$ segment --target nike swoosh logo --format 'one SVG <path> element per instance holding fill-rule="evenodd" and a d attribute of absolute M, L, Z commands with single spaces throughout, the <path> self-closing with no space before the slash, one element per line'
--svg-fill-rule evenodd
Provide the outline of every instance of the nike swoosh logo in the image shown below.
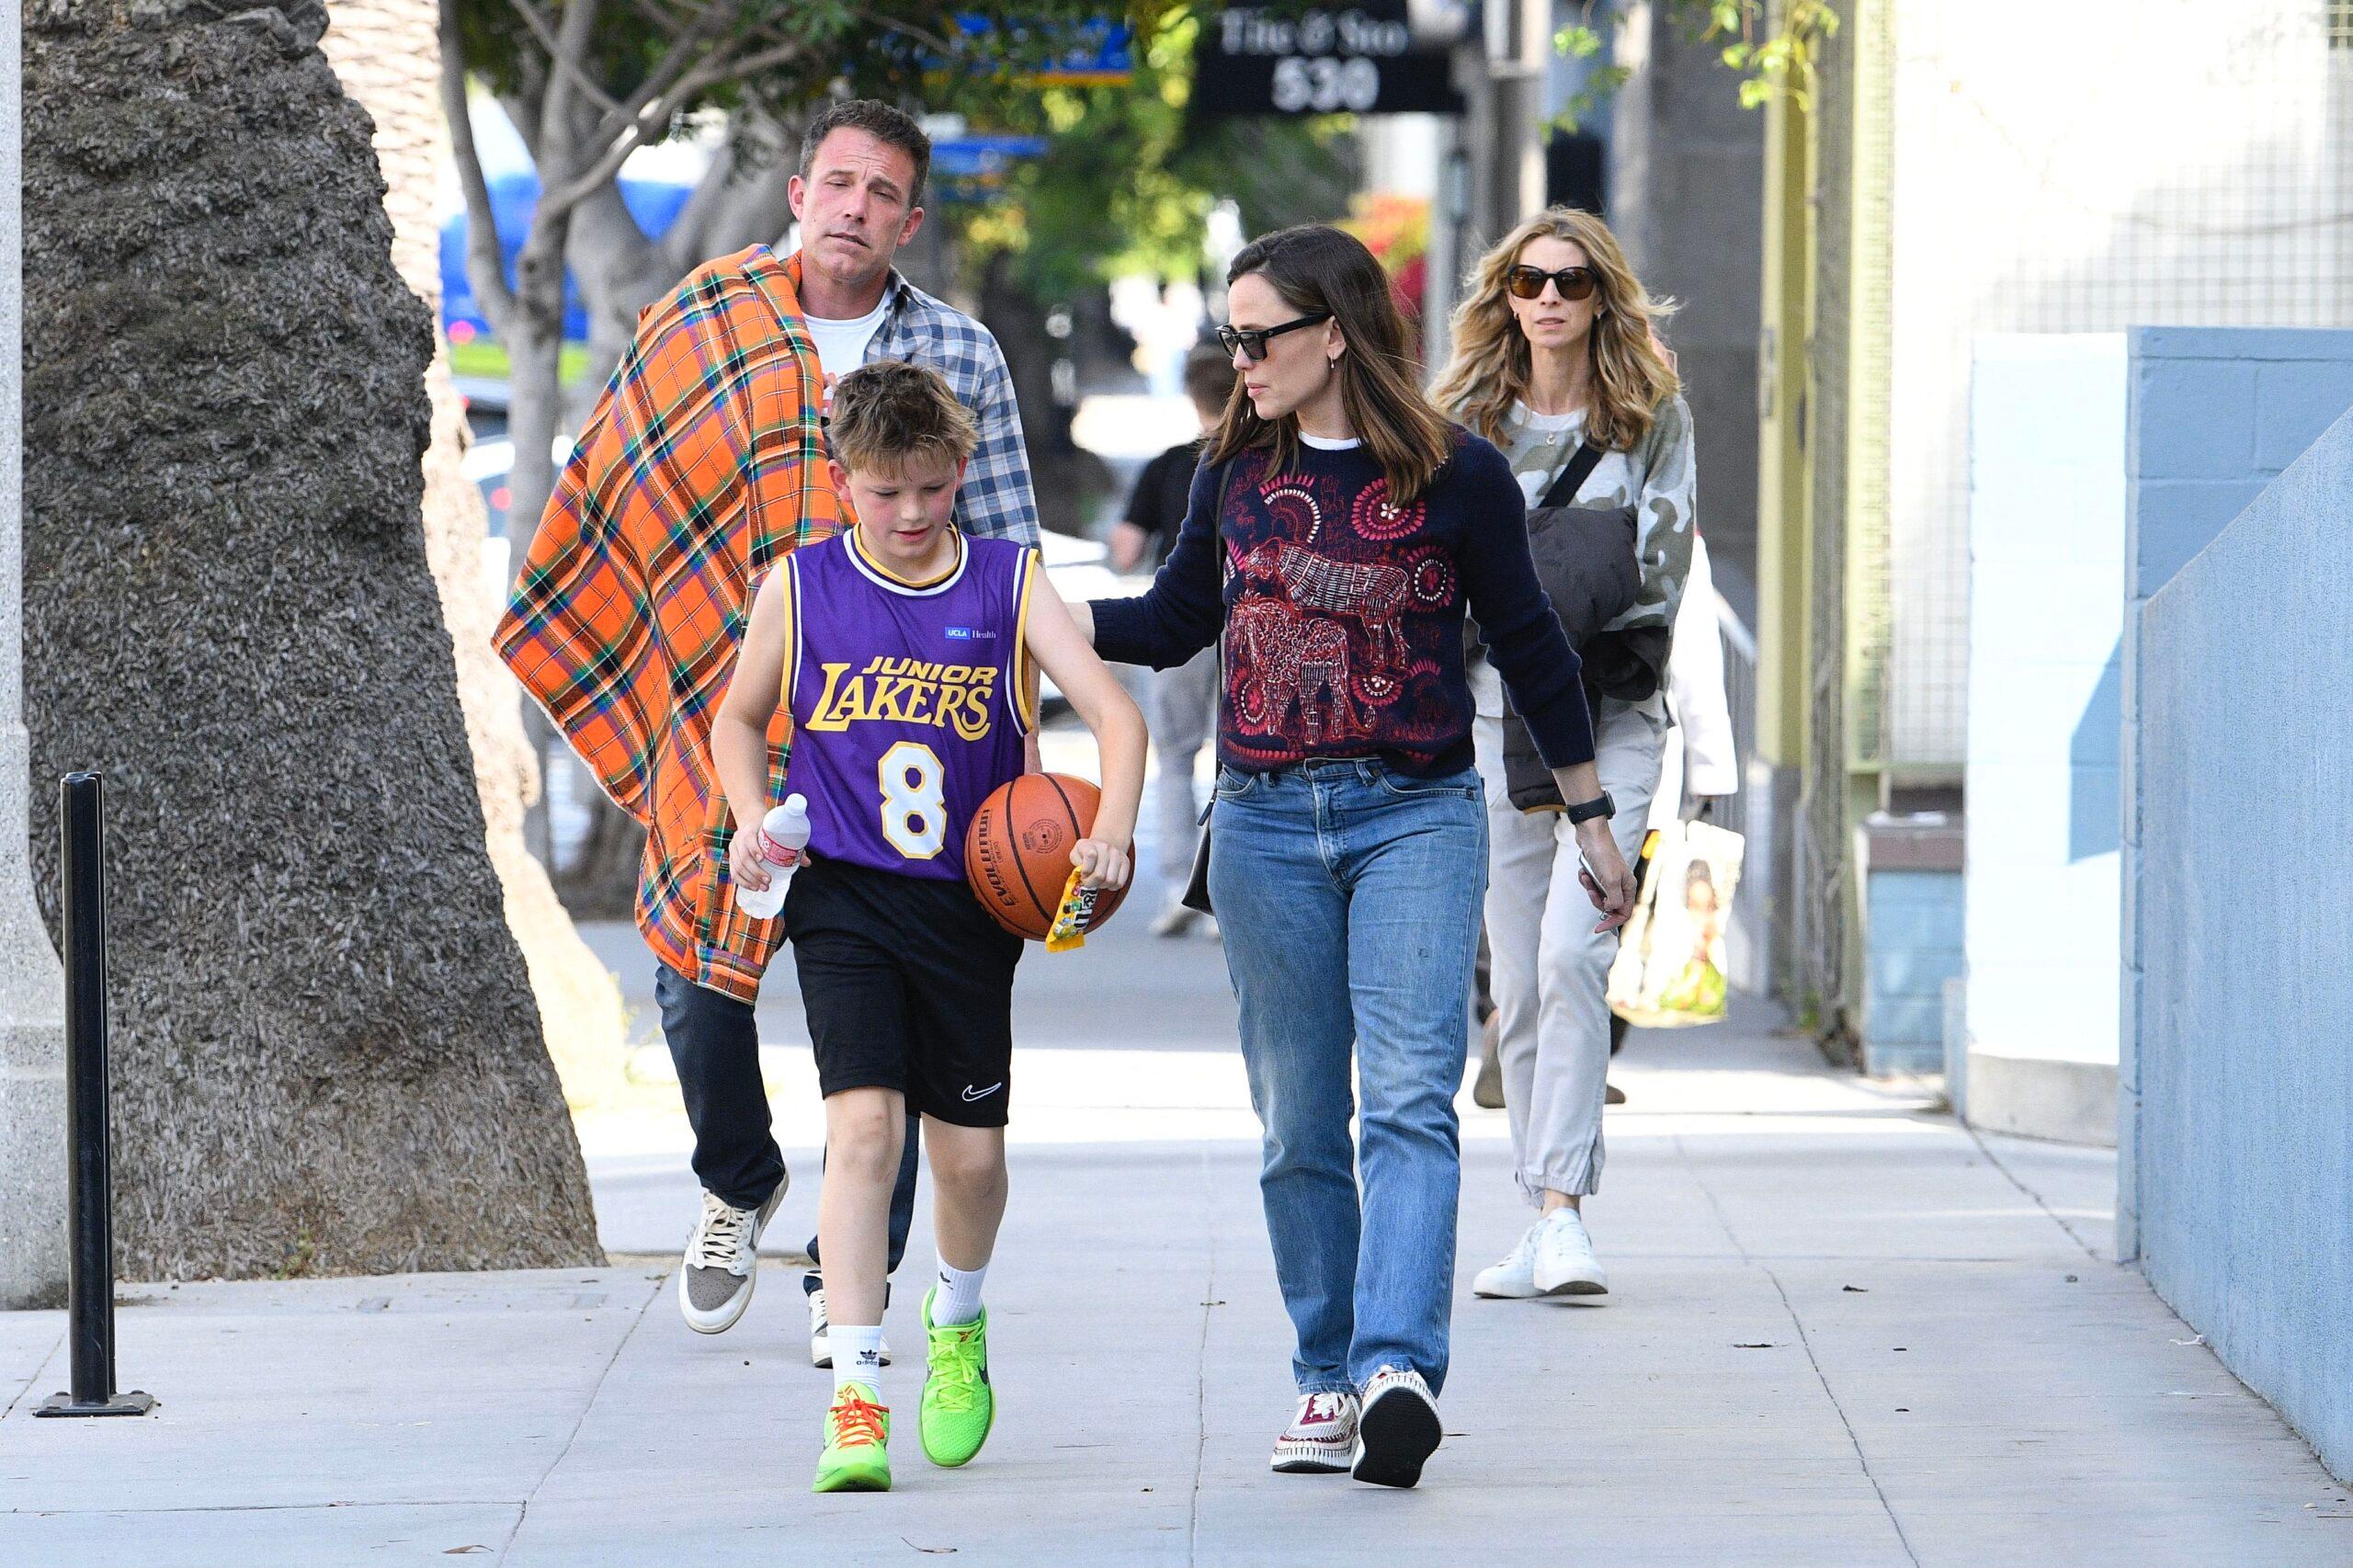
<path fill-rule="evenodd" d="M 967 1102 L 974 1102 L 984 1098 L 1001 1089 L 1005 1085 L 1000 1082 L 986 1088 L 976 1090 L 968 1085 L 962 1092 L 962 1098 Z"/>

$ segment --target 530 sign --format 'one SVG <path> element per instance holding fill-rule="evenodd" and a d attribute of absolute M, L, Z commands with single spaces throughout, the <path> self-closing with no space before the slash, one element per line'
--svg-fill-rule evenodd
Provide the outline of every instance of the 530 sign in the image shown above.
<path fill-rule="evenodd" d="M 1326 56 L 1311 58 L 1286 55 L 1275 61 L 1271 82 L 1272 108 L 1282 113 L 1372 112 L 1379 102 L 1381 79 L 1380 68 L 1371 59 L 1360 56 L 1345 60 Z"/>

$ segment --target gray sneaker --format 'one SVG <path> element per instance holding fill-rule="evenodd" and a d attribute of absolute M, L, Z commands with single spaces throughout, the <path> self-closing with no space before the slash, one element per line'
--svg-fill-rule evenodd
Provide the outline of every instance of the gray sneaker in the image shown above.
<path fill-rule="evenodd" d="M 687 1324 L 699 1334 L 719 1334 L 733 1326 L 745 1312 L 756 1283 L 756 1250 L 760 1235 L 784 1196 L 787 1183 L 780 1179 L 776 1189 L 757 1210 L 737 1209 L 708 1191 L 702 1194 L 702 1211 L 686 1248 L 678 1278 L 678 1302 Z"/>
<path fill-rule="evenodd" d="M 1499 1057 L 1499 1013 L 1491 1013 L 1482 1027 L 1482 1050 L 1472 1092 L 1473 1104 L 1484 1108 L 1496 1109 L 1505 1108 L 1506 1105 Z"/>
<path fill-rule="evenodd" d="M 807 1293 L 811 1335 L 810 1340 L 812 1366 L 821 1369 L 830 1369 L 833 1365 L 830 1339 L 829 1315 L 824 1290 L 821 1288 Z M 887 1367 L 892 1361 L 892 1353 L 886 1337 L 881 1344 L 881 1364 Z"/>

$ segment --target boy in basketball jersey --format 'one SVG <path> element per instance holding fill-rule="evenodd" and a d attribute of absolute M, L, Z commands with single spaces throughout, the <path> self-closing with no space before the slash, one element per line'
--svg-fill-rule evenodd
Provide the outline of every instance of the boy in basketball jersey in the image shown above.
<path fill-rule="evenodd" d="M 856 511 L 853 528 L 788 554 L 758 586 L 734 675 L 713 729 L 713 753 L 735 824 L 730 871 L 746 888 L 768 886 L 765 859 L 790 865 L 791 851 L 758 843 L 771 792 L 766 729 L 780 702 L 794 726 L 784 790 L 807 797 L 813 834 L 784 906 L 826 1110 L 828 1166 L 819 1208 L 836 1386 L 813 1490 L 888 1490 L 888 1411 L 879 1395 L 889 1205 L 907 1109 L 920 1111 L 933 1179 L 940 1279 L 923 1302 L 930 1360 L 918 1411 L 923 1449 L 935 1464 L 961 1466 L 978 1453 L 995 1416 L 980 1291 L 1006 1202 L 1011 983 L 1023 943 L 996 926 L 968 888 L 961 854 L 969 820 L 990 791 L 1023 772 L 1030 660 L 1051 676 L 1097 737 L 1104 782 L 1097 816 L 1071 859 L 1091 885 L 1123 887 L 1144 767 L 1145 728 L 1140 712 L 1086 642 L 1031 550 L 1005 540 L 967 538 L 949 525 L 955 495 L 976 437 L 971 417 L 935 370 L 889 360 L 853 369 L 835 385 L 829 426 L 834 485 Z"/>

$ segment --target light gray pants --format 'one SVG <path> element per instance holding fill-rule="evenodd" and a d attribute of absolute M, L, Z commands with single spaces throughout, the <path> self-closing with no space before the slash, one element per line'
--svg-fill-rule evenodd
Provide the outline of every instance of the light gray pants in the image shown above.
<path fill-rule="evenodd" d="M 1147 697 L 1152 744 L 1159 762 L 1155 793 L 1159 867 L 1174 895 L 1181 893 L 1189 878 L 1198 830 L 1199 802 L 1194 792 L 1197 755 L 1211 737 L 1218 693 L 1218 660 L 1213 647 L 1181 666 L 1151 673 Z"/>
<path fill-rule="evenodd" d="M 1615 932 L 1594 934 L 1597 913 L 1579 881 L 1574 831 L 1561 812 L 1525 813 L 1510 803 L 1505 784 L 1503 721 L 1481 715 L 1473 725 L 1477 762 L 1486 788 L 1490 832 L 1490 878 L 1483 913 L 1491 952 L 1491 994 L 1497 1011 L 1499 1051 L 1518 1187 L 1538 1206 L 1546 1189 L 1579 1197 L 1596 1192 L 1604 1160 L 1602 1127 L 1610 1029 L 1605 985 L 1620 943 Z M 1597 773 L 1616 803 L 1613 834 L 1630 869 L 1636 860 L 1659 779 L 1667 726 L 1663 704 L 1655 698 L 1637 706 L 1604 698 L 1595 712 Z"/>

